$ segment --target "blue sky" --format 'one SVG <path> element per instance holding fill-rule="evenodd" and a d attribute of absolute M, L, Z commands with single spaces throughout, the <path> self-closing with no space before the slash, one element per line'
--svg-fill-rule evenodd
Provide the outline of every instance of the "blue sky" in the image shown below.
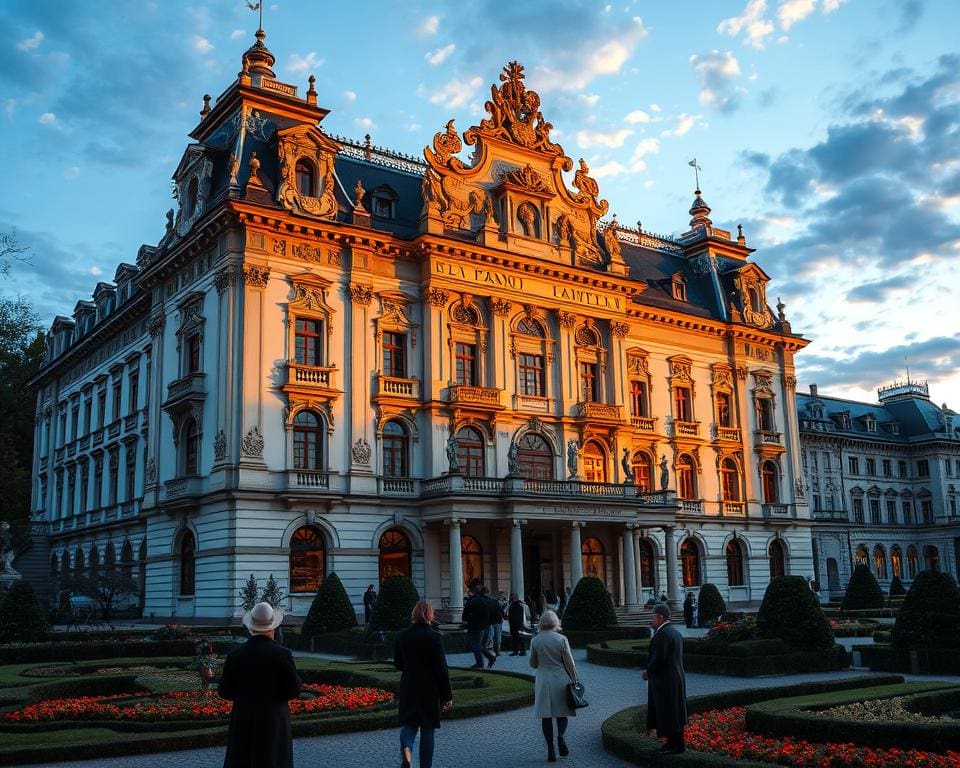
<path fill-rule="evenodd" d="M 528 86 L 541 92 L 544 114 L 569 156 L 586 158 L 619 220 L 665 234 L 685 230 L 694 183 L 688 160 L 696 156 L 702 167 L 701 185 L 718 227 L 742 225 L 757 260 L 774 278 L 767 295 L 782 297 L 795 330 L 815 340 L 798 358 L 801 387 L 816 381 L 822 392 L 866 399 L 906 370 L 930 381 L 932 398 L 960 409 L 960 47 L 960 3 L 949 0 L 737 0 L 709 2 L 407 2 L 319 3 L 302 0 L 265 4 L 264 25 L 279 79 L 302 86 L 315 73 L 327 132 L 359 138 L 369 132 L 376 144 L 418 155 L 451 116 L 461 132 L 480 119 L 489 89 L 507 60 L 517 59 L 526 66 Z M 257 24 L 242 0 L 200 3 L 6 1 L 0 8 L 0 102 L 6 183 L 0 192 L 0 232 L 14 229 L 32 251 L 32 263 L 17 266 L 3 291 L 30 295 L 46 322 L 89 296 L 98 280 L 110 280 L 119 261 L 134 261 L 138 245 L 159 240 L 170 200 L 170 178 L 196 120 L 203 93 L 218 94 L 234 79 Z"/>

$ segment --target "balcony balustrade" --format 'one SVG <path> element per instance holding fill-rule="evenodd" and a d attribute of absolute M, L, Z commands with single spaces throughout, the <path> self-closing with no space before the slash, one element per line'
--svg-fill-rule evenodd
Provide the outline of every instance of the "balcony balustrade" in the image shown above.
<path fill-rule="evenodd" d="M 642 504 L 672 505 L 672 492 L 660 491 L 645 491 L 633 485 L 589 482 L 573 480 L 541 480 L 517 478 L 495 478 L 467 477 L 454 474 L 420 481 L 420 494 L 425 497 L 454 495 L 562 497 L 590 499 L 607 498 Z"/>
<path fill-rule="evenodd" d="M 636 430 L 642 432 L 654 433 L 656 430 L 657 417 L 635 416 L 631 416 L 631 425 Z"/>
<path fill-rule="evenodd" d="M 77 446 L 78 446 L 77 442 L 72 442 L 66 446 L 66 456 L 70 457 L 74 456 L 77 452 Z"/>
<path fill-rule="evenodd" d="M 114 439 L 119 437 L 121 429 L 121 420 L 117 419 L 108 426 L 108 439 Z"/>
<path fill-rule="evenodd" d="M 501 408 L 501 389 L 469 385 L 451 385 L 449 389 L 449 402 L 483 406 L 497 408 Z"/>
<path fill-rule="evenodd" d="M 382 477 L 378 479 L 379 491 L 380 495 L 389 496 L 405 496 L 410 497 L 419 495 L 419 480 L 411 478 L 400 478 Z"/>
<path fill-rule="evenodd" d="M 754 434 L 757 443 L 761 444 L 782 445 L 782 436 L 780 432 L 757 430 Z"/>
<path fill-rule="evenodd" d="M 576 416 L 580 418 L 622 421 L 622 407 L 618 405 L 613 405 L 590 401 L 583 401 L 576 404 Z"/>
<path fill-rule="evenodd" d="M 314 470 L 305 470 L 301 469 L 293 472 L 296 487 L 300 488 L 329 489 L 329 475 L 326 471 Z"/>
<path fill-rule="evenodd" d="M 102 428 L 98 428 L 95 432 L 92 433 L 92 440 L 91 442 L 92 446 L 96 446 L 102 444 L 104 440 L 104 431 Z"/>
<path fill-rule="evenodd" d="M 171 502 L 198 496 L 202 493 L 202 478 L 197 476 L 170 479 L 164 482 L 163 493 L 163 502 Z"/>
<path fill-rule="evenodd" d="M 136 430 L 138 422 L 139 412 L 136 411 L 130 414 L 129 414 L 123 418 L 123 428 L 125 432 L 132 432 Z"/>
<path fill-rule="evenodd" d="M 519 410 L 543 413 L 549 413 L 552 409 L 553 400 L 547 397 L 518 394 L 514 396 L 514 406 L 515 410 Z"/>
<path fill-rule="evenodd" d="M 763 519 L 790 518 L 790 505 L 776 503 L 774 504 L 764 504 L 761 506 Z"/>
<path fill-rule="evenodd" d="M 419 380 L 406 378 L 379 375 L 377 378 L 377 394 L 414 399 L 419 399 L 420 395 L 419 390 Z"/>
<path fill-rule="evenodd" d="M 687 437 L 699 437 L 700 433 L 700 422 L 694 422 L 675 420 L 674 423 L 674 428 L 676 436 Z"/>
<path fill-rule="evenodd" d="M 335 366 L 311 366 L 288 360 L 287 366 L 288 378 L 288 384 L 295 384 L 303 387 L 323 389 L 335 389 L 334 377 L 338 370 Z"/>
<path fill-rule="evenodd" d="M 680 500 L 681 512 L 692 514 L 702 514 L 703 510 L 703 505 L 701 501 L 697 500 Z"/>
<path fill-rule="evenodd" d="M 721 514 L 724 516 L 743 516 L 745 512 L 745 503 L 738 501 L 721 501 Z"/>
<path fill-rule="evenodd" d="M 740 428 L 719 426 L 717 428 L 717 438 L 718 440 L 741 443 L 741 432 Z"/>

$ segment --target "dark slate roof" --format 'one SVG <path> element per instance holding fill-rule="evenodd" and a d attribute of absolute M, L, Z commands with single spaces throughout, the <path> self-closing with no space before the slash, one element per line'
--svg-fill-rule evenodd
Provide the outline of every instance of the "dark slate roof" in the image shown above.
<path fill-rule="evenodd" d="M 369 193 L 383 186 L 388 186 L 397 196 L 395 203 L 395 218 L 391 220 L 372 217 L 372 224 L 374 228 L 391 232 L 400 237 L 411 238 L 417 233 L 417 226 L 423 204 L 421 193 L 422 178 L 413 174 L 386 167 L 380 164 L 351 157 L 338 156 L 335 163 L 336 174 L 351 197 L 348 203 L 353 204 L 352 195 L 358 178 L 368 194 L 364 199 L 369 201 Z M 338 189 L 338 199 L 344 204 L 342 190 Z"/>
<path fill-rule="evenodd" d="M 694 273 L 689 262 L 684 256 L 628 243 L 621 241 L 621 254 L 630 269 L 629 278 L 646 284 L 646 289 L 636 300 L 638 304 L 681 312 L 722 321 L 709 274 L 698 277 Z M 672 276 L 679 272 L 685 277 L 687 301 L 673 299 Z"/>
<path fill-rule="evenodd" d="M 948 419 L 953 428 L 949 439 L 960 440 L 960 420 L 955 412 L 949 409 L 944 410 L 923 397 L 912 397 L 885 403 L 867 403 L 834 397 L 797 393 L 796 400 L 798 415 L 801 421 L 801 431 L 811 431 L 804 428 L 803 422 L 807 422 L 816 430 L 865 439 L 908 443 L 947 437 L 946 431 Z M 815 419 L 813 407 L 816 403 L 823 406 L 825 416 L 823 420 Z M 877 432 L 868 431 L 867 421 L 870 415 L 877 420 Z M 850 419 L 849 428 L 843 428 L 840 416 L 848 412 Z M 900 430 L 896 433 L 890 428 L 896 424 Z"/>

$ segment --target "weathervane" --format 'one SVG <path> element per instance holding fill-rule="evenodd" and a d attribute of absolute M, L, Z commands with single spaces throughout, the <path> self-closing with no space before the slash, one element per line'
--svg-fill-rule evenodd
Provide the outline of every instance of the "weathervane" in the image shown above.
<path fill-rule="evenodd" d="M 692 160 L 688 162 L 688 165 L 694 168 L 695 172 L 696 186 L 697 193 L 699 194 L 700 190 L 699 179 L 699 170 L 703 169 L 698 165 L 696 157 L 692 159 Z"/>
<path fill-rule="evenodd" d="M 246 0 L 246 4 L 249 9 L 253 11 L 259 11 L 259 20 L 258 29 L 262 30 L 262 8 L 263 2 L 252 3 L 248 0 Z"/>

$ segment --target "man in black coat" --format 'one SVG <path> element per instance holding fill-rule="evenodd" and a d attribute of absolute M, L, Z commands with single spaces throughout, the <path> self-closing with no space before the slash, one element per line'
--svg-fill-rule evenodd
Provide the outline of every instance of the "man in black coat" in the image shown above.
<path fill-rule="evenodd" d="M 262 601 L 244 615 L 243 622 L 251 634 L 250 639 L 227 655 L 218 691 L 221 697 L 233 702 L 224 768 L 292 768 L 293 762 L 291 723 L 288 701 L 299 696 L 300 684 L 291 652 L 274 641 L 274 632 L 283 620 L 283 612 Z"/>
<path fill-rule="evenodd" d="M 693 628 L 694 604 L 694 597 L 692 592 L 688 591 L 683 604 L 683 609 L 684 621 L 687 628 Z"/>
<path fill-rule="evenodd" d="M 496 659 L 495 655 L 485 649 L 486 635 L 490 625 L 490 607 L 480 594 L 480 585 L 473 585 L 464 607 L 462 619 L 466 625 L 468 644 L 475 657 L 475 663 L 471 669 L 483 669 L 483 659 L 485 655 L 491 667 Z"/>
<path fill-rule="evenodd" d="M 522 632 L 526 629 L 527 623 L 528 609 L 525 603 L 521 601 L 516 593 L 511 593 L 510 598 L 511 601 L 507 610 L 510 630 L 512 649 L 511 656 L 526 655 Z"/>
<path fill-rule="evenodd" d="M 365 624 L 369 624 L 372 617 L 373 612 L 378 596 L 373 584 L 370 584 L 366 592 L 364 593 L 363 600 L 365 619 Z"/>
<path fill-rule="evenodd" d="M 657 736 L 667 740 L 661 751 L 669 753 L 680 753 L 684 751 L 683 729 L 687 721 L 685 682 L 683 663 L 683 635 L 670 622 L 670 607 L 664 603 L 654 605 L 652 623 L 654 634 L 649 647 L 647 665 L 642 678 L 648 681 L 647 729 L 656 729 Z"/>

